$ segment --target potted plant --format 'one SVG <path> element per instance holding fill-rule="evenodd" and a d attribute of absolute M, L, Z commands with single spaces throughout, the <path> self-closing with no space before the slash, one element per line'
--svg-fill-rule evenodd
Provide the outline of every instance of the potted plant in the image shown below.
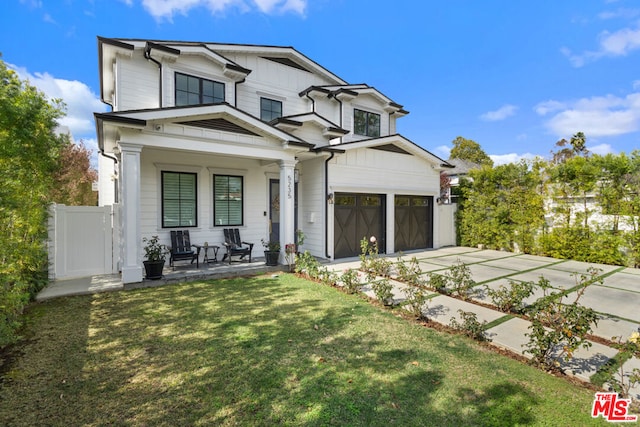
<path fill-rule="evenodd" d="M 278 241 L 274 241 L 270 240 L 266 241 L 263 238 L 261 241 L 265 249 L 264 251 L 265 257 L 265 261 L 266 265 L 270 266 L 274 266 L 278 265 L 278 261 L 280 253 L 280 244 Z"/>
<path fill-rule="evenodd" d="M 143 238 L 145 254 L 146 259 L 143 263 L 145 267 L 146 278 L 150 280 L 157 280 L 161 278 L 163 269 L 165 262 L 165 257 L 168 249 L 163 245 L 159 243 L 159 238 L 157 235 L 147 239 L 148 238 Z"/>

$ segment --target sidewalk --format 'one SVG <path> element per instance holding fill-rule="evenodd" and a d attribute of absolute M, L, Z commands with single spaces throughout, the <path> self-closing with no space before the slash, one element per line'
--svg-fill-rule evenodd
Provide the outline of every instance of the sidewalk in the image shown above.
<path fill-rule="evenodd" d="M 498 251 L 459 247 L 451 247 L 442 249 L 405 254 L 403 258 L 408 260 L 415 256 L 423 273 L 443 273 L 459 261 L 468 266 L 477 289 L 473 299 L 486 305 L 480 305 L 433 292 L 423 311 L 430 321 L 450 326 L 452 317 L 461 322 L 458 310 L 475 313 L 480 323 L 486 322 L 494 325 L 485 331 L 485 335 L 491 340 L 491 344 L 531 359 L 529 353 L 524 353 L 525 345 L 528 341 L 529 321 L 485 307 L 492 302 L 483 290 L 485 286 L 496 289 L 501 285 L 506 285 L 511 281 L 538 281 L 542 275 L 550 281 L 552 287 L 561 291 L 576 287 L 576 278 L 571 274 L 586 273 L 591 266 L 600 269 L 598 276 L 604 278 L 603 285 L 590 285 L 580 300 L 580 304 L 594 309 L 600 317 L 592 335 L 609 340 L 615 336 L 628 337 L 640 327 L 640 269 L 594 264 Z M 589 349 L 578 349 L 571 360 L 562 364 L 566 373 L 587 382 L 600 367 L 617 354 L 617 350 L 593 341 Z M 359 268 L 359 259 L 346 262 L 334 262 L 327 267 L 339 273 L 349 268 Z M 406 299 L 404 291 L 406 285 L 392 280 L 395 303 L 400 303 Z M 624 371 L 628 372 L 640 367 L 640 359 L 632 358 L 623 365 Z M 362 289 L 369 297 L 376 298 L 369 284 L 365 284 Z M 640 387 L 630 390 L 635 399 L 640 399 Z M 576 292 L 571 292 L 565 300 L 569 302 L 574 300 Z M 527 302 L 532 302 L 540 296 L 539 292 Z"/>

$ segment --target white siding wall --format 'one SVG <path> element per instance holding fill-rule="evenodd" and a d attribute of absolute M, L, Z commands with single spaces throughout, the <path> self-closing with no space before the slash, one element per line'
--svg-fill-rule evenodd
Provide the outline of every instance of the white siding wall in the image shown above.
<path fill-rule="evenodd" d="M 143 58 L 141 51 L 136 51 L 132 58 L 128 58 L 118 57 L 116 66 L 118 79 L 116 86 L 116 104 L 113 111 L 122 111 L 138 109 L 155 108 L 159 108 L 159 69 L 157 65 Z"/>
<path fill-rule="evenodd" d="M 161 223 L 161 201 L 160 174 L 162 170 L 192 172 L 198 173 L 198 227 L 189 228 L 191 238 L 194 243 L 202 243 L 207 242 L 211 245 L 220 245 L 224 240 L 222 229 L 226 227 L 213 227 L 212 173 L 225 173 L 244 176 L 244 226 L 239 227 L 242 240 L 255 243 L 253 256 L 263 256 L 260 240 L 268 236 L 268 220 L 263 214 L 267 207 L 268 187 L 266 174 L 270 172 L 278 174 L 277 166 L 263 167 L 258 160 L 232 158 L 210 155 L 182 153 L 178 151 L 171 151 L 143 149 L 141 163 L 141 229 L 143 238 L 158 234 L 164 244 L 169 244 L 169 229 L 163 229 Z M 220 248 L 219 259 L 224 252 L 224 248 Z"/>
<path fill-rule="evenodd" d="M 175 73 L 177 72 L 211 80 L 225 84 L 225 101 L 234 106 L 235 82 L 224 76 L 222 66 L 206 58 L 195 55 L 182 55 L 178 62 L 168 64 L 163 67 L 163 92 L 164 106 L 175 106 Z"/>
<path fill-rule="evenodd" d="M 305 236 L 305 242 L 302 249 L 307 250 L 316 256 L 325 257 L 325 246 L 324 242 L 325 236 L 325 207 L 326 199 L 324 191 L 324 157 L 302 162 L 298 166 L 300 170 L 299 193 L 299 209 L 298 228 L 304 232 Z"/>
<path fill-rule="evenodd" d="M 331 186 L 330 191 L 380 192 L 384 190 L 392 191 L 398 194 L 408 194 L 439 195 L 439 172 L 433 169 L 426 160 L 414 156 L 367 148 L 361 148 L 337 155 L 330 163 L 329 181 Z"/>
<path fill-rule="evenodd" d="M 313 74 L 304 71 L 255 56 L 243 55 L 225 55 L 243 67 L 253 70 L 244 83 L 238 85 L 238 108 L 255 116 L 260 117 L 260 96 L 283 101 L 283 115 L 287 116 L 309 112 L 311 107 L 307 98 L 301 98 L 298 93 L 312 85 L 322 85 L 332 83 Z"/>

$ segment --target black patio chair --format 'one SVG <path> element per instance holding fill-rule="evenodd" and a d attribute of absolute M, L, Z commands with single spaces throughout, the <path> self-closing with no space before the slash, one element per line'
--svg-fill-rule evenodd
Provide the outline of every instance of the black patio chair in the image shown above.
<path fill-rule="evenodd" d="M 232 260 L 232 256 L 240 256 L 240 261 L 244 260 L 247 255 L 248 257 L 248 262 L 251 262 L 251 254 L 254 243 L 251 243 L 242 241 L 240 237 L 239 229 L 223 229 L 225 240 L 223 244 L 226 248 L 227 252 L 223 257 L 223 261 L 228 258 L 231 265 Z"/>
<path fill-rule="evenodd" d="M 170 266 L 174 267 L 174 261 L 181 260 L 191 260 L 191 265 L 195 259 L 197 268 L 199 268 L 199 249 L 196 251 L 193 250 L 190 241 L 189 230 L 175 230 L 170 232 L 171 234 L 170 261 Z"/>

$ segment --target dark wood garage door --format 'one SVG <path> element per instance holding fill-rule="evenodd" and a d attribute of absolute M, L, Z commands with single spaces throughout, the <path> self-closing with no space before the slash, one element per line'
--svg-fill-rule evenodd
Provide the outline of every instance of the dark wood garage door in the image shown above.
<path fill-rule="evenodd" d="M 402 196 L 396 195 L 395 200 L 395 251 L 403 251 L 416 249 L 433 248 L 433 196 Z"/>
<path fill-rule="evenodd" d="M 386 249 L 385 241 L 386 237 L 385 230 L 385 196 L 376 194 L 340 193 L 336 193 L 334 203 L 335 220 L 334 233 L 335 250 L 334 257 L 339 258 L 358 256 L 360 252 L 360 241 L 364 238 L 377 237 L 380 253 L 384 253 Z"/>

